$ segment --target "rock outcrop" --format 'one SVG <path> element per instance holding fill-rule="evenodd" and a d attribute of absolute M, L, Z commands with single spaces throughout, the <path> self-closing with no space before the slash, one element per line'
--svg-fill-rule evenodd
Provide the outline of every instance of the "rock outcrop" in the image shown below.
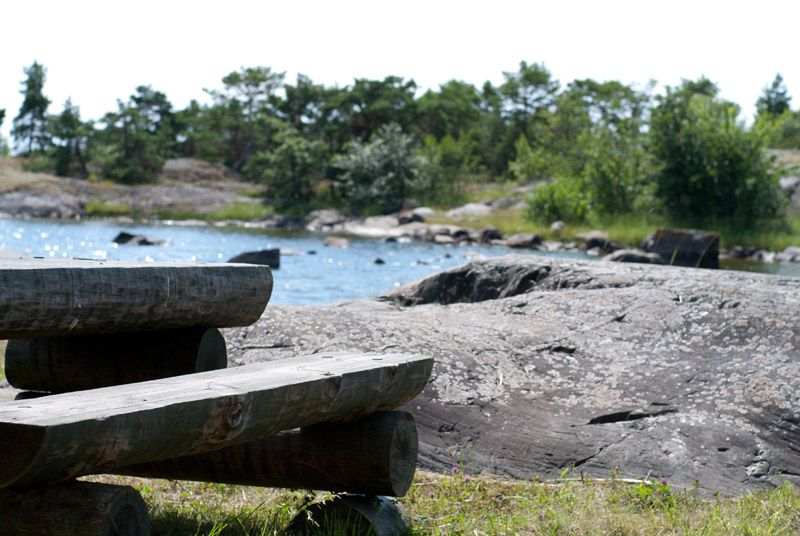
<path fill-rule="evenodd" d="M 232 361 L 241 363 L 329 350 L 404 351 L 433 355 L 437 361 L 430 385 L 407 408 L 415 414 L 420 430 L 422 465 L 443 471 L 457 465 L 467 472 L 485 472 L 522 478 L 556 476 L 566 467 L 588 476 L 606 476 L 617 471 L 621 476 L 666 478 L 675 485 L 730 492 L 771 485 L 786 479 L 800 482 L 800 368 L 800 279 L 736 272 L 632 264 L 555 260 L 529 256 L 509 256 L 455 268 L 399 289 L 383 298 L 315 307 L 269 306 L 261 320 L 252 327 L 225 330 Z"/>
<path fill-rule="evenodd" d="M 706 268 L 719 268 L 719 234 L 715 232 L 689 229 L 660 229 L 647 237 L 641 246 L 643 250 L 650 253 L 656 253 L 670 265 Z"/>

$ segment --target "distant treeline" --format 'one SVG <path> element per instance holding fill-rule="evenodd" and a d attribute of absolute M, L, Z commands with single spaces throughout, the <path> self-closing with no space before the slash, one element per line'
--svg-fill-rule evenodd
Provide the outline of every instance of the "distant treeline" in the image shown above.
<path fill-rule="evenodd" d="M 175 109 L 165 94 L 145 84 L 97 122 L 81 120 L 79 108 L 69 99 L 59 114 L 49 114 L 50 101 L 45 95 L 46 68 L 35 62 L 24 70 L 23 103 L 12 124 L 13 152 L 25 158 L 25 167 L 64 176 L 93 177 L 131 184 L 155 181 L 166 158 L 192 157 L 223 164 L 264 187 L 265 194 L 280 210 L 303 211 L 316 206 L 337 206 L 358 214 L 395 211 L 411 196 L 421 202 L 445 204 L 458 199 L 466 183 L 506 181 L 549 181 L 530 199 L 531 217 L 545 221 L 557 219 L 580 221 L 594 216 L 656 210 L 683 222 L 733 221 L 744 226 L 777 219 L 782 211 L 776 177 L 765 154 L 764 147 L 800 148 L 800 111 L 793 111 L 780 74 L 764 89 L 753 126 L 748 128 L 738 119 L 739 107 L 718 97 L 718 88 L 708 80 L 687 81 L 654 97 L 651 86 L 639 88 L 613 81 L 576 80 L 562 86 L 543 65 L 521 62 L 517 71 L 504 73 L 500 86 L 486 82 L 481 88 L 455 79 L 421 94 L 414 81 L 390 75 L 382 80 L 356 79 L 351 85 L 328 87 L 300 74 L 293 83 L 267 67 L 243 68 L 224 77 L 220 89 L 206 90 L 212 104 L 193 101 L 184 109 Z"/>

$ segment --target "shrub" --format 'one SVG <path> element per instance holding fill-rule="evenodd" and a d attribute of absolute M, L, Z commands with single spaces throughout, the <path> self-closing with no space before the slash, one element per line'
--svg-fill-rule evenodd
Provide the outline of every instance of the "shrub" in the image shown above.
<path fill-rule="evenodd" d="M 339 179 L 351 211 L 359 213 L 387 213 L 400 210 L 408 194 L 413 191 L 419 176 L 420 158 L 415 154 L 412 137 L 404 133 L 397 124 L 384 125 L 367 143 L 352 141 L 346 152 L 336 158 L 335 165 L 342 171 Z"/>
<path fill-rule="evenodd" d="M 777 178 L 766 156 L 762 137 L 756 131 L 748 131 L 737 120 L 738 106 L 715 98 L 716 90 L 711 84 L 685 83 L 681 88 L 668 90 L 654 111 L 651 121 L 652 150 L 662 168 L 656 177 L 656 195 L 670 218 L 693 225 L 713 225 L 724 222 L 735 223 L 740 226 L 762 225 L 780 215 L 782 205 Z"/>
<path fill-rule="evenodd" d="M 553 221 L 560 220 L 576 223 L 585 221 L 588 216 L 590 206 L 584 183 L 581 179 L 569 177 L 563 177 L 539 187 L 527 200 L 528 206 L 527 215 L 530 220 L 548 223 Z"/>

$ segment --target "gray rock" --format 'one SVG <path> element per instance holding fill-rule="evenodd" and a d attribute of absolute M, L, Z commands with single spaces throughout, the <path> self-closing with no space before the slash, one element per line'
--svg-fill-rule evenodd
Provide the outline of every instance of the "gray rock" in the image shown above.
<path fill-rule="evenodd" d="M 447 217 L 457 219 L 461 219 L 484 216 L 489 215 L 493 210 L 491 206 L 483 203 L 469 203 L 460 207 L 450 210 L 446 212 Z"/>
<path fill-rule="evenodd" d="M 515 198 L 507 197 L 492 200 L 490 204 L 491 208 L 497 210 L 502 210 L 512 208 L 518 204 L 519 200 Z"/>
<path fill-rule="evenodd" d="M 416 212 L 412 211 L 412 212 L 401 213 L 397 215 L 398 224 L 401 225 L 418 222 L 420 223 L 424 222 L 424 218 Z"/>
<path fill-rule="evenodd" d="M 496 229 L 492 227 L 487 227 L 481 231 L 479 242 L 486 244 L 492 243 L 492 241 L 498 240 L 502 240 L 502 234 Z"/>
<path fill-rule="evenodd" d="M 421 217 L 423 220 L 432 217 L 436 214 L 435 210 L 429 207 L 419 207 L 412 210 L 411 213 Z"/>
<path fill-rule="evenodd" d="M 790 196 L 792 196 L 796 191 L 800 189 L 800 176 L 784 176 L 779 179 L 779 184 L 782 190 Z"/>
<path fill-rule="evenodd" d="M 583 249 L 588 251 L 596 249 L 601 253 L 610 253 L 619 250 L 624 249 L 624 246 L 618 242 L 609 240 L 607 233 L 602 231 L 595 230 L 576 235 L 577 239 L 583 242 Z"/>
<path fill-rule="evenodd" d="M 112 241 L 113 242 L 122 245 L 150 246 L 159 245 L 164 245 L 165 240 L 149 238 L 143 235 L 130 233 L 121 230 Z"/>
<path fill-rule="evenodd" d="M 550 230 L 556 234 L 556 236 L 559 236 L 563 231 L 566 225 L 565 222 L 561 221 L 562 220 L 559 220 L 552 222 L 550 226 Z"/>
<path fill-rule="evenodd" d="M 232 361 L 249 362 L 331 350 L 412 352 L 432 355 L 437 359 L 431 381 L 423 393 L 404 407 L 416 416 L 420 437 L 420 462 L 424 467 L 445 471 L 457 464 L 470 473 L 486 472 L 520 478 L 557 477 L 565 467 L 590 476 L 658 477 L 680 487 L 698 482 L 701 489 L 729 492 L 770 486 L 786 479 L 799 481 L 800 469 L 800 324 L 795 320 L 800 301 L 800 279 L 741 272 L 695 270 L 668 266 L 559 260 L 528 256 L 508 256 L 453 269 L 396 291 L 383 300 L 365 300 L 318 307 L 271 305 L 255 326 L 225 330 Z"/>
<path fill-rule="evenodd" d="M 328 209 L 312 211 L 306 218 L 306 230 L 317 232 L 329 231 L 337 226 L 344 224 L 346 222 L 346 218 L 337 211 Z"/>
<path fill-rule="evenodd" d="M 277 270 L 280 266 L 280 260 L 281 252 L 279 248 L 274 248 L 272 249 L 268 249 L 250 252 L 245 252 L 235 256 L 227 261 L 231 263 L 240 263 L 266 265 Z"/>
<path fill-rule="evenodd" d="M 781 252 L 777 254 L 777 259 L 782 262 L 800 262 L 800 247 L 789 246 Z"/>
<path fill-rule="evenodd" d="M 326 236 L 323 242 L 326 247 L 348 248 L 350 244 L 349 240 L 343 237 L 333 236 Z"/>
<path fill-rule="evenodd" d="M 719 268 L 719 234 L 714 232 L 686 229 L 659 229 L 645 239 L 641 248 L 645 251 L 659 254 L 670 265 L 706 268 Z"/>
<path fill-rule="evenodd" d="M 13 191 L 0 193 L 0 214 L 21 218 L 54 219 L 79 219 L 83 213 L 83 204 L 78 197 L 64 192 L 60 192 L 56 194 L 38 192 Z"/>
<path fill-rule="evenodd" d="M 513 248 L 525 248 L 534 249 L 544 244 L 541 238 L 538 234 L 532 233 L 523 233 L 509 236 L 506 240 L 506 246 Z"/>
<path fill-rule="evenodd" d="M 650 253 L 636 249 L 620 249 L 611 253 L 604 257 L 604 260 L 614 262 L 626 262 L 652 264 L 665 264 L 664 259 L 659 255 L 655 253 Z"/>

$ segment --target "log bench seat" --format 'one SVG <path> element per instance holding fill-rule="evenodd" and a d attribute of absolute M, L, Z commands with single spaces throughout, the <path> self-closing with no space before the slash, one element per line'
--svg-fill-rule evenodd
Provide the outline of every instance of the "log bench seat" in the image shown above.
<path fill-rule="evenodd" d="M 402 496 L 408 490 L 416 467 L 417 433 L 412 414 L 394 410 L 417 395 L 427 384 L 434 364 L 430 357 L 403 354 L 321 353 L 227 369 L 226 343 L 217 328 L 249 325 L 262 316 L 274 284 L 268 266 L 240 264 L 130 263 L 79 261 L 0 260 L 0 338 L 9 339 L 5 361 L 7 378 L 14 387 L 44 391 L 48 395 L 0 403 L 0 446 L 5 456 L 0 468 L 0 534 L 150 534 L 143 500 L 133 488 L 75 481 L 76 477 L 104 473 L 237 484 L 323 490 L 379 496 Z M 375 526 L 375 532 L 393 533 L 397 528 Z M 365 504 L 382 504 L 383 499 L 368 499 L 357 510 Z"/>

